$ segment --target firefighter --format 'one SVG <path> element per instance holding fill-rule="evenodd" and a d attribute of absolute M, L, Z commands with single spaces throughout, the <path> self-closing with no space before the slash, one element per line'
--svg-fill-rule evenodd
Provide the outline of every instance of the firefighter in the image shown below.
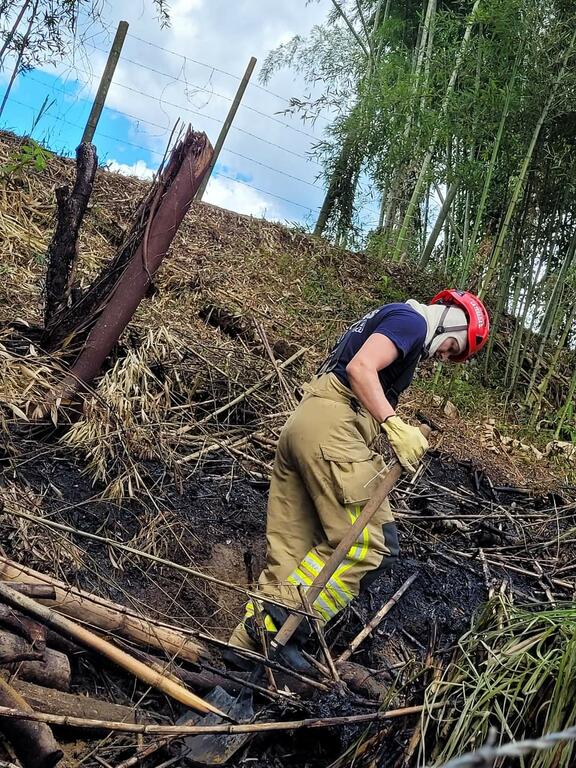
<path fill-rule="evenodd" d="M 380 306 L 356 322 L 342 335 L 312 380 L 303 387 L 303 398 L 286 423 L 280 437 L 271 480 L 267 514 L 267 545 L 266 566 L 259 578 L 258 589 L 264 596 L 255 613 L 254 602 L 248 602 L 244 619 L 230 637 L 230 644 L 257 651 L 260 646 L 257 622 L 261 621 L 268 632 L 275 633 L 287 616 L 287 611 L 264 600 L 267 594 L 288 605 L 302 606 L 298 588 L 308 588 L 370 497 L 376 479 L 386 473 L 384 459 L 370 447 L 382 430 L 403 467 L 412 473 L 429 445 L 419 429 L 403 421 L 395 412 L 400 394 L 410 385 L 419 362 L 424 359 L 463 362 L 478 352 L 488 340 L 489 320 L 485 307 L 477 297 L 467 291 L 443 290 L 427 306 L 414 300 Z M 312 606 L 323 624 L 329 621 L 380 574 L 393 564 L 399 555 L 398 535 L 388 500 L 384 501 Z M 304 621 L 295 639 L 302 640 L 309 628 Z"/>

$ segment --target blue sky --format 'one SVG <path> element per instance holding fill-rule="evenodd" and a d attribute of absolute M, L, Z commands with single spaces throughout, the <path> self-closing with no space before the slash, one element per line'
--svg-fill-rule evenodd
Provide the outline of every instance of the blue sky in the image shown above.
<path fill-rule="evenodd" d="M 131 24 L 95 138 L 100 161 L 115 170 L 148 178 L 161 160 L 173 126 L 178 118 L 205 132 L 214 143 L 240 79 L 251 55 L 257 56 L 258 63 L 204 199 L 232 210 L 284 221 L 313 224 L 324 194 L 319 165 L 310 158 L 311 147 L 321 139 L 326 120 L 311 125 L 285 112 L 290 96 L 302 97 L 307 86 L 291 72 L 280 72 L 264 89 L 256 78 L 268 51 L 297 34 L 306 35 L 314 24 L 322 23 L 331 5 L 330 0 L 276 0 L 266 3 L 256 0 L 172 0 L 170 28 L 160 29 L 150 2 L 134 2 L 117 2 L 106 9 L 107 29 L 92 30 L 82 52 L 77 50 L 73 58 L 19 76 L 1 119 L 0 126 L 20 134 L 29 133 L 35 120 L 32 136 L 54 150 L 71 156 L 80 139 L 116 27 L 121 17 Z M 365 224 L 372 224 L 378 214 L 375 200 L 365 209 Z M 6 81 L 5 72 L 0 75 L 0 92 Z"/>

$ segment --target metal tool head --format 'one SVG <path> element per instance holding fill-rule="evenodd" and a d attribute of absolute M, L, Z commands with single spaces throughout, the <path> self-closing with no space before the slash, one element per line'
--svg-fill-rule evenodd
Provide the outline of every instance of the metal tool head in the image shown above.
<path fill-rule="evenodd" d="M 180 756 L 183 764 L 194 766 L 212 766 L 225 765 L 246 743 L 252 735 L 251 733 L 229 735 L 223 734 L 211 734 L 192 736 L 187 737 L 174 743 L 171 750 L 174 754 Z M 206 696 L 205 700 L 227 714 L 229 718 L 237 722 L 245 722 L 250 720 L 254 714 L 251 689 L 245 689 L 236 697 L 232 696 L 218 685 Z M 222 719 L 215 714 L 200 715 L 188 711 L 179 721 L 204 726 L 222 724 Z"/>

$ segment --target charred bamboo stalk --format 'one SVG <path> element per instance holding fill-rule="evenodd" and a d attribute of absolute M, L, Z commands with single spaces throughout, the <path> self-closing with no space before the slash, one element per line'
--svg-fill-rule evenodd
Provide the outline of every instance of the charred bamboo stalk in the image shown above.
<path fill-rule="evenodd" d="M 47 328 L 58 309 L 66 305 L 72 282 L 77 254 L 77 244 L 79 232 L 91 194 L 98 163 L 95 146 L 84 142 L 76 149 L 76 179 L 71 194 L 67 185 L 56 188 L 57 212 L 57 225 L 47 252 L 47 262 L 44 321 Z"/>
<path fill-rule="evenodd" d="M 12 745 L 17 756 L 25 768 L 54 768 L 63 757 L 63 753 L 54 738 L 49 726 L 40 720 L 25 720 L 18 718 L 1 720 L 0 727 Z M 3 707 L 14 708 L 27 715 L 34 715 L 32 708 L 17 691 L 0 676 L 0 702 Z"/>
<path fill-rule="evenodd" d="M 87 622 L 103 630 L 114 633 L 145 647 L 151 647 L 163 651 L 168 657 L 177 657 L 190 662 L 197 662 L 200 657 L 206 654 L 206 650 L 190 635 L 141 616 L 123 606 L 113 603 L 95 595 L 70 586 L 0 555 L 0 578 L 4 580 L 24 581 L 28 583 L 48 585 L 55 589 L 55 600 L 49 603 L 58 613 Z"/>
<path fill-rule="evenodd" d="M 4 583 L 0 581 L 0 597 L 7 602 L 26 612 L 88 648 L 101 654 L 111 661 L 129 672 L 147 684 L 154 687 L 183 704 L 203 713 L 213 713 L 227 719 L 226 715 L 219 710 L 179 684 L 134 658 L 124 651 L 48 607 L 37 603 L 33 600 L 16 592 Z"/>

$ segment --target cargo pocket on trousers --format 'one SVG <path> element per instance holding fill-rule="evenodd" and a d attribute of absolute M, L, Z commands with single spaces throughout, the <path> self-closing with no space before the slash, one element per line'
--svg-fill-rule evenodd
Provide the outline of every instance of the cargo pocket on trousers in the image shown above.
<path fill-rule="evenodd" d="M 344 505 L 364 504 L 371 496 L 377 480 L 379 469 L 378 455 L 373 452 L 366 446 L 333 446 L 319 445 L 324 460 L 329 463 L 335 490 L 338 500 Z"/>

